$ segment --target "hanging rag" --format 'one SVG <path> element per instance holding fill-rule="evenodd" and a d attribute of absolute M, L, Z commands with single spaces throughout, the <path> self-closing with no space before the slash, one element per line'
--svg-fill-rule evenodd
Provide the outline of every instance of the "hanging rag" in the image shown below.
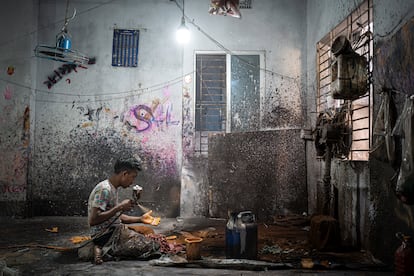
<path fill-rule="evenodd" d="M 402 158 L 397 180 L 396 193 L 399 198 L 405 204 L 414 205 L 414 144 L 413 146 L 414 138 L 414 96 L 406 99 L 402 112 L 396 123 L 391 135 L 400 136 L 402 140 Z"/>
<path fill-rule="evenodd" d="M 391 91 L 385 91 L 381 93 L 382 100 L 379 109 L 377 117 L 374 123 L 373 136 L 373 148 L 370 153 L 376 159 L 384 162 L 388 162 L 391 166 L 395 165 L 396 161 L 396 147 L 395 138 L 392 134 L 395 125 L 396 119 L 396 108 L 391 95 Z"/>

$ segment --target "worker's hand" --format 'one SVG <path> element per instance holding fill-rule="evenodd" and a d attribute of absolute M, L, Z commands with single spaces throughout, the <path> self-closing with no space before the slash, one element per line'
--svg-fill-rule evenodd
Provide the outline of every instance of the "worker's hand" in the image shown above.
<path fill-rule="evenodd" d="M 154 217 L 151 216 L 152 212 L 152 210 L 150 210 L 150 211 L 146 213 L 141 216 L 141 221 L 142 223 L 151 224 L 153 222 L 154 218 Z"/>
<path fill-rule="evenodd" d="M 152 214 L 152 210 L 146 213 L 141 216 L 141 222 L 146 224 L 150 224 L 154 226 L 157 226 L 160 222 L 160 217 L 154 217 L 150 214 Z"/>
<path fill-rule="evenodd" d="M 130 211 L 133 207 L 134 204 L 132 200 L 130 199 L 126 199 L 124 200 L 118 205 L 121 212 L 122 211 Z"/>

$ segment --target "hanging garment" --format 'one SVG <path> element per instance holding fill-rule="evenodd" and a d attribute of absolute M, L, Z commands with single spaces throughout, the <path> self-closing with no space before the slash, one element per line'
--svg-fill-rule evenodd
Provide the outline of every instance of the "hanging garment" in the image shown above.
<path fill-rule="evenodd" d="M 382 100 L 379 109 L 377 117 L 374 123 L 373 136 L 373 148 L 370 153 L 373 157 L 380 161 L 387 162 L 393 166 L 396 161 L 396 149 L 395 138 L 392 134 L 393 129 L 395 125 L 396 119 L 396 110 L 390 91 L 385 92 L 381 93 Z"/>
<path fill-rule="evenodd" d="M 395 127 L 393 130 L 392 134 L 396 136 L 400 136 L 402 140 L 402 158 L 397 181 L 396 189 L 396 193 L 400 200 L 407 204 L 414 205 L 414 144 L 413 146 L 414 138 L 414 97 L 406 99 L 402 112 L 396 123 Z"/>
<path fill-rule="evenodd" d="M 241 18 L 241 14 L 239 8 L 239 0 L 211 0 L 209 11 L 209 14 L 218 15 L 228 15 L 232 17 L 239 18 Z"/>

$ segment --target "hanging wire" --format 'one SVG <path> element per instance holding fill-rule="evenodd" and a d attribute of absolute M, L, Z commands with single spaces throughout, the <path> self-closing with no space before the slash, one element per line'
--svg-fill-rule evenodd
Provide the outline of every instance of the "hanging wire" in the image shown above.
<path fill-rule="evenodd" d="M 177 7 L 183 12 L 183 16 L 188 20 L 186 21 L 193 25 L 196 29 L 226 53 L 236 57 L 238 59 L 244 63 L 254 68 L 258 68 L 260 70 L 265 72 L 270 73 L 273 75 L 277 75 L 284 78 L 291 79 L 297 81 L 297 77 L 294 77 L 275 72 L 271 70 L 254 65 L 250 64 L 248 61 L 244 60 L 241 56 L 234 53 L 229 49 L 225 47 L 225 46 L 215 39 L 197 24 L 196 24 L 194 20 L 187 16 L 184 12 L 184 7 L 185 6 L 181 7 L 176 0 L 173 0 Z M 183 6 L 184 4 L 184 0 L 183 1 Z"/>
<path fill-rule="evenodd" d="M 69 0 L 67 0 L 66 3 L 65 19 L 65 25 L 67 25 L 68 19 L 67 17 L 69 4 Z"/>
<path fill-rule="evenodd" d="M 14 39 L 9 39 L 0 43 L 0 47 L 2 47 L 8 44 L 10 44 L 21 39 L 28 37 L 37 33 L 42 30 L 48 29 L 48 28 L 56 26 L 58 24 L 64 23 L 64 21 L 60 20 L 56 21 L 42 27 L 36 29 L 27 33 L 23 34 L 19 36 Z M 91 11 L 99 8 L 103 6 L 111 3 L 117 0 L 109 0 L 109 1 L 102 3 L 96 5 L 90 8 L 84 10 L 78 13 L 76 13 L 80 15 L 85 14 Z M 70 20 L 73 19 L 72 17 Z"/>
<path fill-rule="evenodd" d="M 233 52 L 227 48 L 214 38 L 205 31 L 197 24 L 186 15 L 184 11 L 185 0 L 183 0 L 183 5 L 182 7 L 178 4 L 176 0 L 172 0 L 182 12 L 187 21 L 193 25 L 200 32 L 225 52 L 233 55 Z M 35 92 L 71 96 L 99 96 L 93 94 L 77 95 L 66 93 L 51 92 L 46 90 L 36 89 L 17 83 L 13 82 L 9 80 L 5 80 L 0 78 L 0 81 L 13 84 L 20 87 L 31 90 Z M 39 31 L 51 27 L 63 21 L 59 20 L 57 21 L 28 33 L 24 34 L 16 39 L 8 40 L 4 42 L 0 42 L 0 47 L 13 42 L 24 37 L 30 36 Z M 99 94 L 103 96 L 108 95 L 115 95 L 138 92 L 148 90 L 146 91 L 150 92 L 154 91 L 152 87 L 155 87 L 164 83 L 160 83 L 146 88 L 141 89 L 137 89 L 126 91 Z M 411 12 L 407 12 L 400 20 L 396 25 L 392 27 L 390 31 L 383 35 L 377 34 L 373 37 L 385 37 L 393 33 L 396 28 L 403 22 L 410 13 Z M 110 0 L 108 1 L 97 5 L 82 11 L 78 14 L 85 14 L 91 11 L 111 3 L 116 0 Z M 274 74 L 297 81 L 295 77 L 287 76 L 273 71 L 265 68 L 258 68 L 272 75 Z M 67 2 L 66 9 L 65 22 L 69 21 L 75 17 L 76 10 L 71 18 L 67 20 L 68 6 L 69 0 Z M 237 58 L 246 63 L 246 62 L 236 55 Z M 176 79 L 181 79 L 181 76 Z M 35 57 L 31 56 L 30 58 Z M 194 73 L 190 72 L 189 74 Z M 247 63 L 252 66 L 251 64 Z"/>
<path fill-rule="evenodd" d="M 24 85 L 19 83 L 4 79 L 0 78 L 0 82 L 1 81 L 15 85 L 18 87 L 32 91 L 39 94 L 50 94 L 63 96 L 78 97 L 100 97 L 116 95 L 120 97 L 112 97 L 109 99 L 96 99 L 97 102 L 102 101 L 106 101 L 127 98 L 141 95 L 158 91 L 169 85 L 174 85 L 182 82 L 182 75 L 173 79 L 163 82 L 148 86 L 148 87 L 118 92 L 113 92 L 97 94 L 78 94 L 59 92 L 55 92 L 39 89 L 35 89 L 29 86 Z M 64 103 L 70 103 L 75 102 L 80 103 L 85 102 L 89 102 L 89 100 L 62 101 L 56 101 L 40 100 L 36 99 L 36 102 L 41 102 Z M 184 75 L 194 74 L 194 71 L 188 73 Z M 133 95 L 126 95 L 131 94 Z"/>

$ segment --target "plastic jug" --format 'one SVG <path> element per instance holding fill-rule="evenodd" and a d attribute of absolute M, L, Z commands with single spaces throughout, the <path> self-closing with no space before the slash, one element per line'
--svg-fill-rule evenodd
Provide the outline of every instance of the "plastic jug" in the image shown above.
<path fill-rule="evenodd" d="M 247 259 L 257 259 L 257 243 L 258 235 L 256 219 L 254 214 L 250 211 L 242 211 L 244 212 L 234 213 L 231 214 L 226 226 L 226 233 L 225 237 L 226 243 L 226 258 Z"/>

